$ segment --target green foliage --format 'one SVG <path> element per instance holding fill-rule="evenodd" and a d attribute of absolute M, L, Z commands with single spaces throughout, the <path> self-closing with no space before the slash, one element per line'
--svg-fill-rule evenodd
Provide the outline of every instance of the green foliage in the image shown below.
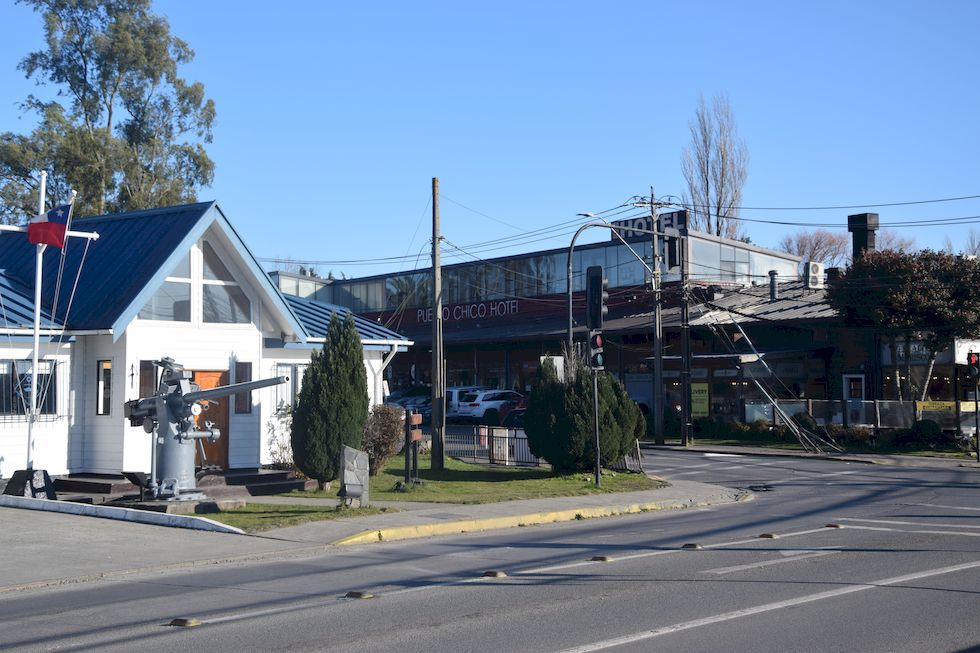
<path fill-rule="evenodd" d="M 342 319 L 336 312 L 331 319 L 322 352 L 315 352 L 305 374 L 297 405 L 293 415 L 291 442 L 296 464 L 303 473 L 319 482 L 321 487 L 339 475 L 339 456 L 344 445 L 360 449 L 368 416 L 367 381 L 361 342 L 351 312 Z"/>
<path fill-rule="evenodd" d="M 45 39 L 44 48 L 28 54 L 18 65 L 27 77 L 56 88 L 55 99 L 42 99 L 32 95 L 23 102 L 22 108 L 37 115 L 38 123 L 29 135 L 0 133 L 0 221 L 13 222 L 36 213 L 39 171 L 49 170 L 48 187 L 51 204 L 66 200 L 72 187 L 79 192 L 75 214 L 87 215 L 195 201 L 197 188 L 211 184 L 214 165 L 202 146 L 211 142 L 211 128 L 215 115 L 214 102 L 205 98 L 203 84 L 189 83 L 178 76 L 178 67 L 193 60 L 194 53 L 185 42 L 171 35 L 166 18 L 150 12 L 150 0 L 19 0 L 43 16 Z"/>
<path fill-rule="evenodd" d="M 374 477 L 382 470 L 390 457 L 397 453 L 400 444 L 404 439 L 404 410 L 380 403 L 372 408 L 364 431 L 363 446 L 369 457 L 369 474 Z"/>
<path fill-rule="evenodd" d="M 952 344 L 954 338 L 974 338 L 980 336 L 980 261 L 964 259 L 948 253 L 925 250 L 914 253 L 887 250 L 868 252 L 857 258 L 839 279 L 832 279 L 828 285 L 827 300 L 842 316 L 849 326 L 873 327 L 889 335 L 922 331 L 929 349 L 934 353 L 944 350 Z"/>
<path fill-rule="evenodd" d="M 529 399 L 524 422 L 530 450 L 535 455 L 546 460 L 558 471 L 591 470 L 595 464 L 595 428 L 593 408 L 593 387 L 590 371 L 580 365 L 564 384 L 560 381 L 553 365 L 547 361 L 537 377 Z M 607 374 L 599 374 L 598 381 L 601 464 L 607 466 L 621 458 L 644 432 L 647 425 L 639 408 L 629 397 L 621 383 Z"/>
<path fill-rule="evenodd" d="M 812 433 L 818 433 L 818 427 L 813 417 L 806 412 L 801 411 L 794 414 L 791 418 L 796 425 L 801 428 Z"/>
<path fill-rule="evenodd" d="M 944 433 L 939 424 L 935 421 L 926 419 L 915 422 L 910 429 L 897 429 L 893 436 L 893 442 L 895 446 L 910 448 L 954 448 L 956 444 L 952 435 Z"/>

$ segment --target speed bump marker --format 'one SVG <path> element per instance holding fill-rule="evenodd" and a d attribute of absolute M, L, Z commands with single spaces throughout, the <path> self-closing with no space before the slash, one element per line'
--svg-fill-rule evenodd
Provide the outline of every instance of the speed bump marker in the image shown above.
<path fill-rule="evenodd" d="M 825 525 L 826 528 L 834 528 L 839 529 L 843 527 L 839 524 L 830 523 Z"/>
<path fill-rule="evenodd" d="M 591 561 L 596 562 L 612 562 L 612 557 L 605 555 L 596 555 L 591 558 Z"/>
<path fill-rule="evenodd" d="M 695 543 L 687 543 L 682 546 L 682 549 L 691 550 L 699 550 L 703 548 L 701 544 Z"/>
<path fill-rule="evenodd" d="M 345 594 L 345 598 L 360 599 L 369 599 L 374 598 L 374 595 L 369 592 L 363 591 L 350 591 Z"/>
<path fill-rule="evenodd" d="M 497 570 L 490 570 L 483 572 L 482 577 L 491 578 L 502 578 L 508 576 L 505 572 Z"/>
<path fill-rule="evenodd" d="M 772 533 L 764 533 L 759 536 L 759 537 L 765 539 L 777 539 L 779 535 Z"/>
<path fill-rule="evenodd" d="M 199 626 L 201 625 L 201 621 L 196 618 L 174 618 L 168 625 L 176 627 L 185 627 L 187 628 Z"/>

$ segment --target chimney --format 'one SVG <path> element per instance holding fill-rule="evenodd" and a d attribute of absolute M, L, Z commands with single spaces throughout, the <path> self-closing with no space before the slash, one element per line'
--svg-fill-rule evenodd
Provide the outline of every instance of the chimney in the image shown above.
<path fill-rule="evenodd" d="M 770 301 L 773 302 L 779 299 L 778 287 L 777 280 L 777 276 L 778 272 L 775 270 L 771 270 L 768 272 L 770 279 L 769 283 L 770 295 Z"/>
<path fill-rule="evenodd" d="M 848 231 L 852 233 L 852 257 L 857 258 L 865 251 L 875 251 L 876 247 L 875 231 L 879 228 L 879 217 L 877 213 L 863 213 L 863 214 L 848 215 Z"/>

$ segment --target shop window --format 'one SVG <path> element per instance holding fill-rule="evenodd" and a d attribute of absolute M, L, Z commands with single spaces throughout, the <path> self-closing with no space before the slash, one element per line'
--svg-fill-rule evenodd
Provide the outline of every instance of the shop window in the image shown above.
<path fill-rule="evenodd" d="M 111 415 L 112 376 L 112 360 L 97 360 L 97 367 L 96 392 L 96 415 Z"/>
<path fill-rule="evenodd" d="M 35 388 L 30 371 L 32 362 L 28 360 L 1 360 L 0 365 L 0 414 L 24 416 L 30 414 L 31 394 Z M 57 400 L 56 365 L 53 361 L 39 361 L 37 373 L 37 382 L 38 398 L 37 403 L 39 415 L 56 415 Z"/>

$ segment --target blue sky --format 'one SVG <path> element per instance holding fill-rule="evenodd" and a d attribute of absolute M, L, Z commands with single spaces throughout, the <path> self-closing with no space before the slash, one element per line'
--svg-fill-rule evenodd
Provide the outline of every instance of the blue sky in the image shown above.
<path fill-rule="evenodd" d="M 980 3 L 968 1 L 910 2 L 485 2 L 261 3 L 242 0 L 157 0 L 154 10 L 169 17 L 172 32 L 192 45 L 197 59 L 181 71 L 185 78 L 204 82 L 218 115 L 209 152 L 216 163 L 215 183 L 200 198 L 218 200 L 257 257 L 318 261 L 318 272 L 359 276 L 426 266 L 431 228 L 431 177 L 440 177 L 444 263 L 568 245 L 576 213 L 610 210 L 634 195 L 681 195 L 685 189 L 679 161 L 699 97 L 727 93 L 751 157 L 743 204 L 748 207 L 813 207 L 894 203 L 980 195 Z M 871 210 L 922 247 L 941 248 L 947 235 L 958 246 L 980 222 L 980 200 L 818 211 L 743 210 L 742 218 L 845 228 L 847 214 Z M 15 105 L 36 88 L 15 67 L 25 53 L 41 47 L 41 21 L 30 9 L 5 0 L 0 13 L 0 131 L 28 132 L 33 124 Z M 754 243 L 769 247 L 797 226 L 749 222 L 746 230 Z M 979 217 L 954 225 L 898 226 L 904 221 Z M 521 243 L 479 244 L 540 229 L 545 231 Z M 605 231 L 584 236 L 579 242 L 609 238 Z M 349 263 L 407 256 L 409 261 Z"/>

